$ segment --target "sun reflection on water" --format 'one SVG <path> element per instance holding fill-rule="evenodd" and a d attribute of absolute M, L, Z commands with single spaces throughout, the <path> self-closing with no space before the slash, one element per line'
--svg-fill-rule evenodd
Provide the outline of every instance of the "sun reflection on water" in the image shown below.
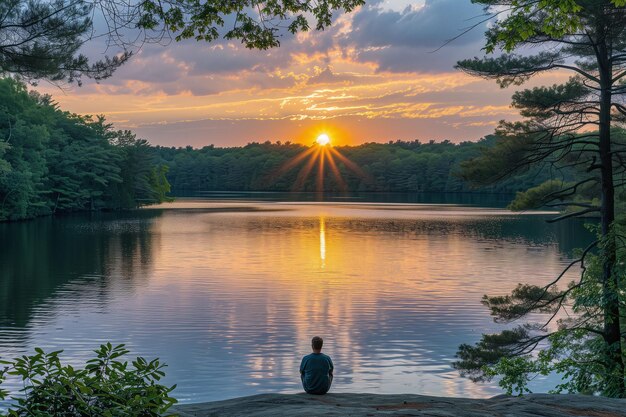
<path fill-rule="evenodd" d="M 325 218 L 322 216 L 320 216 L 320 250 L 321 268 L 324 269 L 326 265 L 325 266 L 326 258 L 326 247 L 325 224 Z"/>
<path fill-rule="evenodd" d="M 90 350 L 103 340 L 128 344 L 137 355 L 160 358 L 169 365 L 166 383 L 179 384 L 174 394 L 182 402 L 200 402 L 268 392 L 300 392 L 299 367 L 301 356 L 309 352 L 311 335 L 319 334 L 326 339 L 324 348 L 337 365 L 335 392 L 412 393 L 477 397 L 500 393 L 495 384 L 476 385 L 460 377 L 451 366 L 458 344 L 476 341 L 481 333 L 501 330 L 480 302 L 484 293 L 506 293 L 523 277 L 533 284 L 545 283 L 570 262 L 557 243 L 572 240 L 571 228 L 561 230 L 532 215 L 519 216 L 503 211 L 446 206 L 359 204 L 318 204 L 180 200 L 175 204 L 131 214 L 110 214 L 96 222 L 85 216 L 56 220 L 57 228 L 41 230 L 46 219 L 27 225 L 9 224 L 16 240 L 44 235 L 56 244 L 41 246 L 15 245 L 0 259 L 0 273 L 7 288 L 22 290 L 22 298 L 4 297 L 0 317 L 18 324 L 0 329 L 0 350 L 5 357 L 30 353 L 35 345 L 65 350 L 66 357 L 81 364 Z M 46 264 L 37 269 L 11 270 L 7 259 L 28 259 L 44 250 Z M 42 302 L 33 287 L 43 282 L 50 286 L 62 275 L 76 277 L 56 284 Z M 58 256 L 56 248 L 68 246 L 81 253 L 80 258 Z"/>

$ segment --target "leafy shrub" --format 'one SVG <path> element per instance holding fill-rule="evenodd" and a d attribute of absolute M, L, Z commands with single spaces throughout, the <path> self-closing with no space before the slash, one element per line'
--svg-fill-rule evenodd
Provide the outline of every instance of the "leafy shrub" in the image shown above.
<path fill-rule="evenodd" d="M 157 382 L 165 375 L 162 370 L 165 366 L 156 359 L 149 362 L 140 356 L 130 363 L 119 359 L 130 352 L 123 345 L 113 346 L 108 342 L 95 351 L 97 357 L 87 361 L 87 365 L 82 369 L 76 369 L 70 365 L 62 365 L 59 355 L 62 351 L 47 353 L 36 347 L 34 355 L 21 357 L 10 361 L 0 361 L 4 368 L 0 370 L 0 384 L 9 375 L 21 379 L 24 385 L 20 395 L 11 398 L 16 402 L 8 412 L 9 417 L 33 416 L 44 417 L 81 417 L 85 416 L 104 417 L 130 416 L 142 417 L 161 416 L 177 401 L 169 395 L 175 386 L 167 387 Z M 10 393 L 0 390 L 0 400 L 5 399 Z"/>

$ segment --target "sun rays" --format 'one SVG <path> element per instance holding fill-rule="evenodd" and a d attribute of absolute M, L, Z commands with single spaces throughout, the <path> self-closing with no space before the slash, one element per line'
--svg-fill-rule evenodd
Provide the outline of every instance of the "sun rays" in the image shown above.
<path fill-rule="evenodd" d="M 302 191 L 305 187 L 307 180 L 316 167 L 315 191 L 322 194 L 325 190 L 325 182 L 326 170 L 329 169 L 335 180 L 337 188 L 342 192 L 348 191 L 348 186 L 341 174 L 337 161 L 358 176 L 369 182 L 370 180 L 369 176 L 353 162 L 343 155 L 336 149 L 332 147 L 330 136 L 324 133 L 317 137 L 314 145 L 289 160 L 279 167 L 275 173 L 271 176 L 274 180 L 283 175 L 305 162 L 299 171 L 292 187 L 292 191 Z"/>

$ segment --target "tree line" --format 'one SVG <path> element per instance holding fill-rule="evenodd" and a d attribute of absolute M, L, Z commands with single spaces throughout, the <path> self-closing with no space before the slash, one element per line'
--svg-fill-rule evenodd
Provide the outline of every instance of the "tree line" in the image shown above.
<path fill-rule="evenodd" d="M 446 140 L 441 142 L 395 141 L 384 143 L 368 143 L 356 146 L 341 146 L 333 148 L 359 167 L 356 172 L 347 164 L 333 157 L 344 184 L 338 181 L 331 168 L 328 158 L 324 158 L 323 191 L 330 192 L 350 191 L 363 192 L 485 192 L 511 193 L 527 189 L 550 179 L 572 178 L 574 171 L 558 172 L 538 168 L 528 171 L 502 182 L 478 189 L 472 188 L 459 175 L 461 163 L 478 156 L 483 149 L 494 147 L 498 140 L 498 136 L 490 135 L 477 142 L 464 142 L 456 144 Z M 197 149 L 190 147 L 154 147 L 160 162 L 170 167 L 166 177 L 172 186 L 172 191 L 178 195 L 196 191 L 298 191 L 309 192 L 320 191 L 318 183 L 320 159 L 318 157 L 305 181 L 299 181 L 298 177 L 311 156 L 307 156 L 288 170 L 284 169 L 292 161 L 309 150 L 309 146 L 287 142 L 254 142 L 242 147 L 219 148 L 211 145 Z"/>
<path fill-rule="evenodd" d="M 319 157 L 305 181 L 300 181 L 298 177 L 309 158 L 302 159 L 288 170 L 283 168 L 311 148 L 305 145 L 287 142 L 254 142 L 242 147 L 219 148 L 211 145 L 201 148 L 152 146 L 129 131 L 116 130 L 102 117 L 81 116 L 62 111 L 50 96 L 28 90 L 25 84 L 10 78 L 0 79 L 0 220 L 18 220 L 63 212 L 126 209 L 167 201 L 170 190 L 179 195 L 200 191 L 318 191 Z M 334 148 L 358 168 L 334 158 L 342 183 L 336 179 L 327 157 L 324 161 L 323 191 L 390 192 L 462 192 L 475 191 L 458 174 L 463 163 L 496 146 L 499 140 L 494 134 L 475 142 L 452 143 L 448 141 L 438 142 L 400 141 Z M 556 177 L 553 171 L 537 168 L 478 191 L 509 193 L 526 189 Z M 564 174 L 561 170 L 558 177 L 570 179 L 576 174 L 572 171 Z"/>
<path fill-rule="evenodd" d="M 166 178 L 167 167 L 158 163 L 147 141 L 138 139 L 131 132 L 115 130 L 101 117 L 94 118 L 61 111 L 48 95 L 42 95 L 28 90 L 24 84 L 10 78 L 3 78 L 0 82 L 0 220 L 17 220 L 70 211 L 131 208 L 146 204 L 164 201 L 170 188 Z"/>

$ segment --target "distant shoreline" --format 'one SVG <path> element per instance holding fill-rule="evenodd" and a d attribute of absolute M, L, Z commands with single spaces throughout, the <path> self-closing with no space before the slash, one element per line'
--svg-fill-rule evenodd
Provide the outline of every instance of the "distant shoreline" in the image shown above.
<path fill-rule="evenodd" d="M 534 416 L 551 417 L 598 416 L 607 417 L 623 417 L 626 404 L 626 400 L 580 395 L 531 394 L 521 397 L 501 396 L 485 399 L 472 399 L 445 397 L 424 396 L 411 394 L 390 394 L 386 395 L 374 394 L 331 393 L 324 396 L 303 394 L 264 394 L 221 401 L 194 404 L 178 405 L 171 410 L 181 417 L 230 416 L 254 417 L 299 416 L 353 416 L 357 417 L 374 416 L 431 416 L 454 417 L 499 417 L 503 416 L 530 417 Z"/>

